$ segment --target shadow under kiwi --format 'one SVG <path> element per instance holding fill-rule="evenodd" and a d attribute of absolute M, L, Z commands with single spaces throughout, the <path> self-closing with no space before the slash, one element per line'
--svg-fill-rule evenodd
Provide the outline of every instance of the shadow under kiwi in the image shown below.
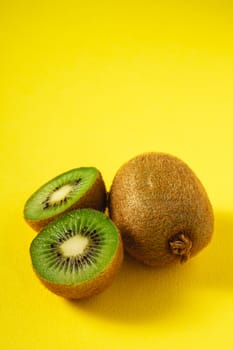
<path fill-rule="evenodd" d="M 112 285 L 107 289 L 101 293 L 91 298 L 74 301 L 70 300 L 66 301 L 72 306 L 90 313 L 97 314 L 102 317 L 114 319 L 116 321 L 131 323 L 138 323 L 155 319 L 159 320 L 165 317 L 169 314 L 171 315 L 179 309 L 179 304 L 183 304 L 184 298 L 188 298 L 188 294 L 184 285 L 184 280 L 189 273 L 191 265 L 188 261 L 184 266 L 177 265 L 158 269 L 145 266 L 135 261 L 126 254 L 124 260 L 120 273 L 116 277 Z"/>
<path fill-rule="evenodd" d="M 215 211 L 215 225 L 214 232 L 212 240 L 209 245 L 208 249 L 206 249 L 205 254 L 201 254 L 197 256 L 196 260 L 197 262 L 194 267 L 193 272 L 193 278 L 197 283 L 206 287 L 220 288 L 229 289 L 233 289 L 233 212 L 227 212 Z"/>
<path fill-rule="evenodd" d="M 74 301 L 68 300 L 67 302 L 73 307 L 83 311 L 120 322 L 137 323 L 153 320 L 159 321 L 170 316 L 174 317 L 182 310 L 189 308 L 194 288 L 218 288 L 233 287 L 233 276 L 232 272 L 233 262 L 233 256 L 232 252 L 233 242 L 233 213 L 221 213 L 219 212 L 215 214 L 215 229 L 212 241 L 207 248 L 206 248 L 195 257 L 185 263 L 161 268 L 156 268 L 145 266 L 137 262 L 126 254 L 125 255 L 122 267 L 119 273 L 110 287 L 98 295 L 91 298 Z"/>

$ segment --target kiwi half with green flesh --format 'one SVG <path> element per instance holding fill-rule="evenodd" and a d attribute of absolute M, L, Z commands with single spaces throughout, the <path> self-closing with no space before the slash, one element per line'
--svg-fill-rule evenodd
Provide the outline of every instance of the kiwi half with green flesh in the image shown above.
<path fill-rule="evenodd" d="M 141 262 L 153 266 L 161 266 L 185 261 L 196 254 L 210 242 L 213 233 L 214 219 L 213 210 L 205 189 L 193 171 L 181 160 L 169 154 L 152 152 L 140 155 L 132 159 L 120 168 L 114 178 L 109 195 L 109 215 L 121 232 L 125 249 L 128 253 Z"/>
<path fill-rule="evenodd" d="M 38 231 L 57 217 L 65 212 L 78 208 L 92 208 L 97 210 L 104 211 L 106 206 L 106 188 L 101 174 L 95 167 L 81 167 L 79 168 L 70 170 L 56 177 L 39 188 L 27 201 L 24 208 L 24 218 L 32 228 Z"/>
<path fill-rule="evenodd" d="M 117 228 L 109 218 L 101 212 L 91 209 L 81 209 L 72 211 L 61 216 L 42 229 L 32 242 L 30 248 L 30 252 L 32 263 L 34 270 L 41 281 L 48 289 L 56 294 L 67 298 L 78 299 L 92 296 L 100 292 L 110 285 L 118 271 L 121 265 L 123 253 L 121 237 Z"/>

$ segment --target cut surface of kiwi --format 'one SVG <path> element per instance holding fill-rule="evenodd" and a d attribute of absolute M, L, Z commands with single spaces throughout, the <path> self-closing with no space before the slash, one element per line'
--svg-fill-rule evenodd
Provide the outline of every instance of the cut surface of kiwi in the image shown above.
<path fill-rule="evenodd" d="M 98 293 L 107 287 L 112 281 L 119 269 L 122 261 L 123 253 L 121 238 L 117 228 L 110 219 L 101 212 L 91 209 L 80 209 L 64 214 L 47 225 L 33 240 L 30 247 L 30 253 L 33 267 L 37 275 L 44 285 L 53 292 L 63 297 L 77 299 L 91 296 Z"/>
<path fill-rule="evenodd" d="M 156 152 L 151 152 L 137 156 L 126 163 L 119 169 L 114 178 L 109 195 L 109 215 L 121 232 L 126 251 L 136 259 L 148 265 L 159 266 L 186 261 L 205 247 L 211 240 L 214 224 L 213 210 L 207 194 L 202 184 L 186 163 L 174 156 L 168 154 Z"/>
<path fill-rule="evenodd" d="M 106 206 L 106 191 L 104 182 L 100 173 L 95 167 L 81 167 L 81 168 L 73 169 L 62 174 L 54 178 L 39 188 L 27 201 L 24 208 L 24 216 L 26 220 L 34 229 L 39 230 L 55 218 L 65 212 L 77 208 L 92 208 L 103 211 Z"/>

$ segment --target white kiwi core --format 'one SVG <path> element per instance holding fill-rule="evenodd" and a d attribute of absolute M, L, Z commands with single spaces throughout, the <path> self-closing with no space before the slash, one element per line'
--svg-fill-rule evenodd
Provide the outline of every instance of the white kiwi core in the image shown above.
<path fill-rule="evenodd" d="M 71 192 L 73 188 L 70 184 L 67 184 L 61 187 L 57 190 L 52 193 L 49 200 L 51 204 L 58 202 L 62 200 Z"/>
<path fill-rule="evenodd" d="M 64 257 L 74 257 L 78 255 L 82 255 L 84 252 L 89 243 L 89 239 L 86 237 L 79 235 L 77 235 L 70 238 L 59 246 L 62 252 Z"/>

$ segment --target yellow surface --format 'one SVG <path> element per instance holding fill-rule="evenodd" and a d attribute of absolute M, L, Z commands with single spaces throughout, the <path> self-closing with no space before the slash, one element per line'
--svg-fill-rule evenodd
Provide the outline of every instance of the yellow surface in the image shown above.
<path fill-rule="evenodd" d="M 202 1 L 67 1 L 3 1 L 0 6 L 0 120 L 1 190 L 0 319 L 1 325 L 0 348 L 4 350 L 41 350 L 168 349 L 233 349 L 233 343 L 233 93 L 233 1 L 206 0 Z M 210 245 L 196 257 L 182 266 L 164 269 L 148 269 L 126 257 L 120 273 L 111 287 L 100 295 L 85 301 L 71 302 L 52 294 L 41 285 L 32 272 L 28 248 L 35 234 L 23 220 L 22 214 L 24 203 L 34 190 L 51 178 L 74 167 L 92 165 L 100 168 L 108 188 L 118 167 L 130 158 L 140 153 L 153 150 L 171 153 L 186 161 L 202 181 L 214 206 L 216 220 L 214 238 Z"/>

